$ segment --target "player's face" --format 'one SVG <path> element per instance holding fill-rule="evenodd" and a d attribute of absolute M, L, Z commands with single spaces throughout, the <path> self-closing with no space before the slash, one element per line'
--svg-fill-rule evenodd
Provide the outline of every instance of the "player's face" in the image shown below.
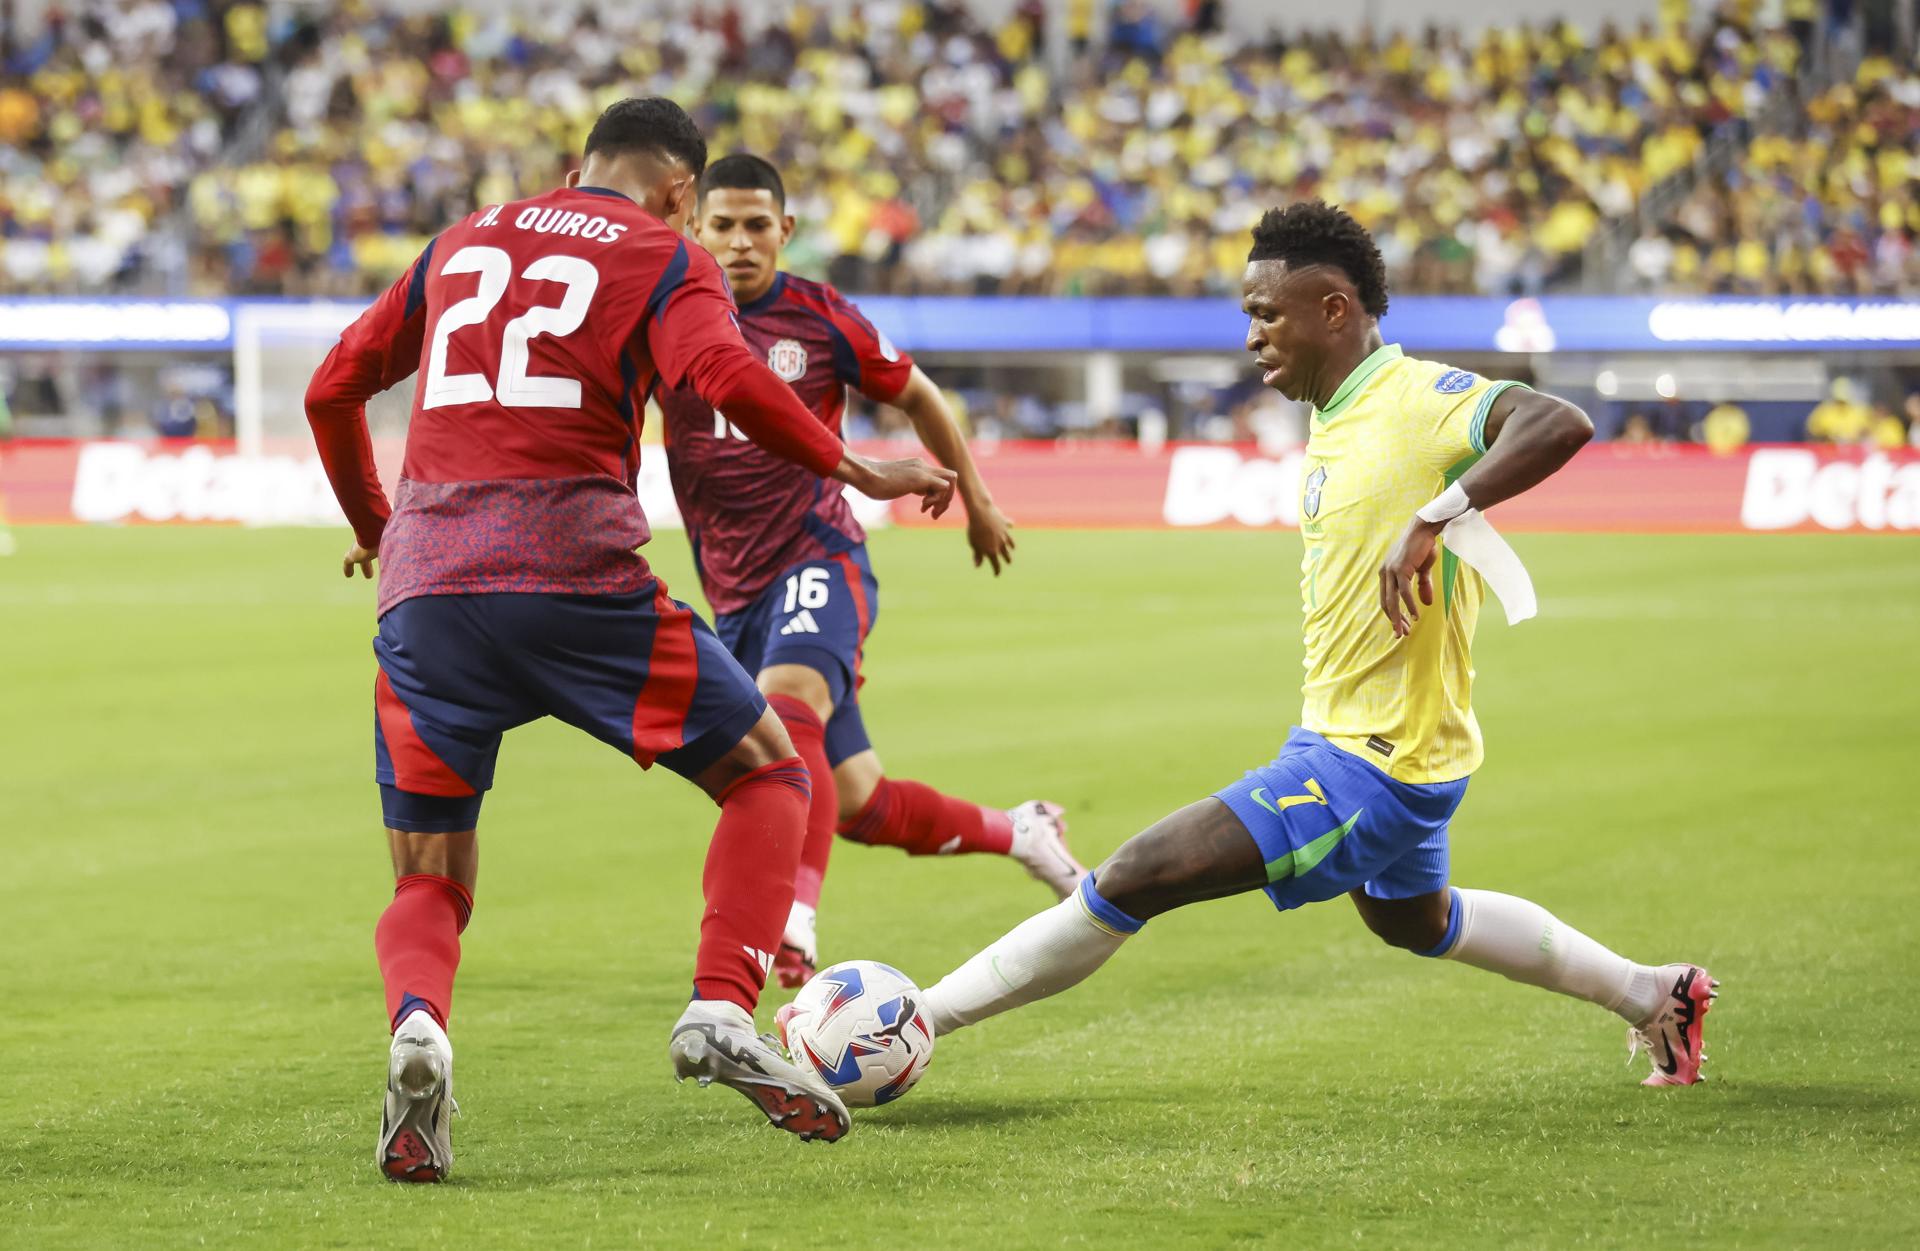
<path fill-rule="evenodd" d="M 1250 261 L 1243 279 L 1243 310 L 1250 319 L 1245 345 L 1263 370 L 1262 381 L 1292 400 L 1312 402 L 1314 385 L 1331 341 L 1332 328 L 1325 281 L 1316 281 L 1316 269 L 1291 270 L 1283 260 Z"/>
<path fill-rule="evenodd" d="M 785 214 L 770 191 L 762 189 L 716 188 L 707 191 L 697 217 L 696 238 L 721 264 L 736 300 L 744 304 L 768 291 L 778 271 L 780 253 L 794 229 L 794 218 Z"/>

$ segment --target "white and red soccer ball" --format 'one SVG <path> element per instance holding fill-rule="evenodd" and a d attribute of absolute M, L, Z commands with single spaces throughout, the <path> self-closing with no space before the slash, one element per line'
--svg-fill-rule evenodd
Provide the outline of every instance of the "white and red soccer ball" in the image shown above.
<path fill-rule="evenodd" d="M 891 1102 L 907 1092 L 925 1072 L 933 1054 L 934 1034 L 922 1008 L 923 992 L 901 971 L 875 961 L 857 960 L 833 965 L 817 973 L 775 1018 L 792 1061 L 813 1068 L 850 1106 L 871 1107 Z"/>

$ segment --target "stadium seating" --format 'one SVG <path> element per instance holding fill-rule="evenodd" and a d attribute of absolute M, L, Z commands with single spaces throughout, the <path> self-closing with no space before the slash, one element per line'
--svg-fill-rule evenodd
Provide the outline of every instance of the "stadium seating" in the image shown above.
<path fill-rule="evenodd" d="M 1525 294 L 1582 278 L 1589 287 L 1694 291 L 1912 292 L 1920 289 L 1912 174 L 1920 76 L 1876 55 L 1830 86 L 1807 73 L 1807 31 L 1757 25 L 1751 4 L 1731 3 L 1705 18 L 1669 3 L 1661 24 L 1586 32 L 1566 24 L 1485 34 L 1289 35 L 1256 42 L 1216 30 L 1170 30 L 1119 4 L 1104 41 L 1059 64 L 1046 55 L 1045 7 L 1029 3 L 992 28 L 957 7 L 890 0 L 837 19 L 803 6 L 761 31 L 729 9 L 710 18 L 653 18 L 614 4 L 535 17 L 387 11 L 373 0 L 303 10 L 275 25 L 258 4 L 149 1 L 58 24 L 13 59 L 0 92 L 0 270 L 19 291 L 165 287 L 205 293 L 363 294 L 392 279 L 437 229 L 472 206 L 552 186 L 599 108 L 625 93 L 665 92 L 694 109 L 718 151 L 754 149 L 786 167 L 802 226 L 789 262 L 859 291 L 1076 294 L 1228 292 L 1237 279 L 1247 226 L 1265 205 L 1315 194 L 1346 205 L 1376 231 L 1400 290 Z M 1692 166 L 1719 141 L 1724 174 L 1655 209 L 1644 194 Z M 1608 273 L 1581 272 L 1600 232 L 1634 241 Z"/>

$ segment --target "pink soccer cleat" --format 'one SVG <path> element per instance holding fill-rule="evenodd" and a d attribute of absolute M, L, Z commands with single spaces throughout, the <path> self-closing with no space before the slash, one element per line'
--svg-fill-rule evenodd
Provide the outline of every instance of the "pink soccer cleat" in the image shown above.
<path fill-rule="evenodd" d="M 1087 871 L 1071 853 L 1065 837 L 1067 828 L 1062 805 L 1046 801 L 1029 800 L 1008 811 L 1012 826 L 1012 844 L 1009 854 L 1024 867 L 1033 878 L 1048 887 L 1059 900 L 1071 895 Z"/>
<path fill-rule="evenodd" d="M 1661 970 L 1674 978 L 1671 990 L 1659 1009 L 1645 1022 L 1629 1030 L 1630 1061 L 1643 1047 L 1652 1059 L 1653 1071 L 1641 1084 L 1648 1086 L 1675 1086 L 1695 1084 L 1702 1079 L 1704 1018 L 1710 1009 L 1719 985 L 1702 966 L 1672 963 Z"/>

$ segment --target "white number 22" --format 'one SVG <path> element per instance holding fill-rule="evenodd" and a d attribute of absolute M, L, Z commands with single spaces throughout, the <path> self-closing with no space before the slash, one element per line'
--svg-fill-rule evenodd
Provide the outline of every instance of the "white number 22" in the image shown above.
<path fill-rule="evenodd" d="M 507 252 L 493 247 L 469 246 L 454 254 L 441 269 L 442 274 L 478 273 L 480 282 L 474 295 L 447 307 L 434 327 L 422 400 L 422 409 L 498 399 L 501 404 L 519 407 L 580 408 L 583 390 L 578 379 L 528 375 L 530 340 L 544 333 L 562 338 L 580 328 L 599 282 L 598 270 L 589 262 L 574 256 L 552 255 L 536 259 L 522 273 L 522 278 L 562 282 L 567 290 L 559 306 L 534 306 L 505 325 L 501 347 L 499 377 L 493 385 L 481 373 L 446 373 L 449 338 L 455 331 L 484 322 L 506 292 L 513 266 Z"/>

